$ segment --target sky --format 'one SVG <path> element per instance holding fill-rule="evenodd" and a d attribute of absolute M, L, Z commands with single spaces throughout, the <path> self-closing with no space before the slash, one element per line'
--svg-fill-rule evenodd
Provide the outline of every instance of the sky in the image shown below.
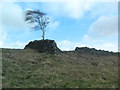
<path fill-rule="evenodd" d="M 39 29 L 39 31 L 35 31 L 30 28 L 31 25 L 24 21 L 25 14 L 26 10 L 30 9 L 34 10 L 38 9 L 43 12 L 47 13 L 47 14 L 50 19 L 50 23 L 47 28 L 45 38 L 48 39 L 55 40 L 55 43 L 56 41 L 58 47 L 62 50 L 73 50 L 77 47 L 86 47 L 99 49 L 104 50 L 117 52 L 118 50 L 118 4 L 117 0 L 115 1 L 106 0 L 105 2 L 99 0 L 99 2 L 93 1 L 95 0 L 89 1 L 81 0 L 71 0 L 58 2 L 54 0 L 55 1 L 47 2 L 40 1 L 34 2 L 27 2 L 23 0 L 22 2 L 18 2 L 14 0 L 9 1 L 11 2 L 0 2 L 0 48 L 12 48 L 23 49 L 27 43 L 28 44 L 31 41 L 37 40 L 41 40 L 42 38 L 42 33 Z"/>

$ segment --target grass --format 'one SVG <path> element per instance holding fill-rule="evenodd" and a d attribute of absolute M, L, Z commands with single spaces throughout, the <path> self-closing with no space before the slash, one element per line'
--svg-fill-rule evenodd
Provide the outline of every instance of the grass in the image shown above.
<path fill-rule="evenodd" d="M 79 54 L 72 52 L 65 52 L 58 54 L 39 53 L 35 51 L 29 49 L 25 50 L 16 49 L 3 49 L 2 52 L 3 57 L 2 62 L 3 73 L 2 74 L 3 79 L 2 80 L 3 84 L 3 88 L 118 88 L 118 57 L 113 55 L 109 56 L 99 56 L 99 57 L 87 54 Z"/>

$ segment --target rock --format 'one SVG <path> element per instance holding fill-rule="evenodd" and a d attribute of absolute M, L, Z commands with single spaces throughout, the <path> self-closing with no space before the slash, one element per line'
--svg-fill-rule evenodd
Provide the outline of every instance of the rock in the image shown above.
<path fill-rule="evenodd" d="M 28 49 L 28 48 L 36 50 L 41 53 L 43 52 L 52 53 L 58 53 L 62 52 L 57 46 L 54 40 L 34 40 L 36 41 L 32 41 L 27 44 L 24 49 Z"/>
<path fill-rule="evenodd" d="M 84 53 L 94 55 L 100 56 L 103 55 L 116 55 L 117 53 L 110 52 L 108 51 L 100 50 L 96 50 L 95 48 L 81 47 L 76 47 L 75 52 L 78 53 Z"/>

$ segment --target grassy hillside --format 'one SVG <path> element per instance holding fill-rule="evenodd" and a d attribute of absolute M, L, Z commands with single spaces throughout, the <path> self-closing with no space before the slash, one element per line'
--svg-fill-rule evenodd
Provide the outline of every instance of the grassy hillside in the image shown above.
<path fill-rule="evenodd" d="M 73 52 L 65 52 L 58 54 L 39 53 L 35 51 L 28 49 L 30 50 L 10 49 L 4 49 L 2 50 L 3 54 L 2 64 L 3 70 L 3 75 L 2 80 L 3 84 L 3 88 L 20 88 L 18 87 L 25 88 L 48 88 L 46 87 L 53 88 L 117 88 L 118 86 L 118 58 L 116 55 L 112 55 L 98 56 L 87 54 L 81 54 Z"/>

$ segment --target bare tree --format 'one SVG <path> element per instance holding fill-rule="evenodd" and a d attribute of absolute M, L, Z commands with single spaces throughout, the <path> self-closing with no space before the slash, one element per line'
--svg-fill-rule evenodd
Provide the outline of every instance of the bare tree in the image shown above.
<path fill-rule="evenodd" d="M 42 32 L 42 39 L 45 40 L 45 32 L 46 28 L 49 23 L 49 19 L 46 14 L 47 13 L 44 13 L 38 10 L 27 10 L 25 14 L 25 21 L 29 22 L 27 23 L 31 23 L 35 26 L 31 28 L 34 29 L 36 31 L 37 30 L 41 30 Z"/>

